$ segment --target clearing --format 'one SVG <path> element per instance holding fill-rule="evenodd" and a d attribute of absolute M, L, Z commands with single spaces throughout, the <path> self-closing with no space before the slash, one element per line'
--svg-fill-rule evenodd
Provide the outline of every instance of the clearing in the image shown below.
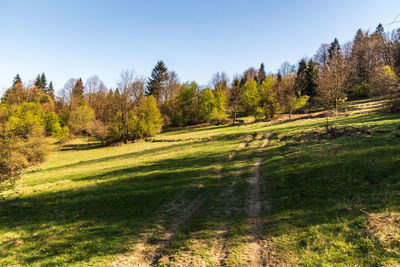
<path fill-rule="evenodd" d="M 247 123 L 239 127 L 230 125 L 194 127 L 173 130 L 157 135 L 153 141 L 135 143 L 114 147 L 102 147 L 92 140 L 76 140 L 54 150 L 44 164 L 26 171 L 9 199 L 0 203 L 0 266 L 80 265 L 135 266 L 220 266 L 329 265 L 400 265 L 400 115 L 388 115 L 377 110 L 378 102 L 360 101 L 351 103 L 348 114 L 330 119 L 330 129 L 325 128 L 326 119 L 319 114 L 311 117 L 296 114 L 291 122 L 282 117 L 270 122 Z"/>

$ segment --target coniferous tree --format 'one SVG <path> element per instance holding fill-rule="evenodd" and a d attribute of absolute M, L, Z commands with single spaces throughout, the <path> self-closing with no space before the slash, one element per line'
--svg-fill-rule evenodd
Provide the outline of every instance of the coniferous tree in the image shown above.
<path fill-rule="evenodd" d="M 341 48 L 340 49 L 340 45 L 337 38 L 335 38 L 333 42 L 331 44 L 328 51 L 329 51 L 329 58 L 332 58 L 335 53 L 339 53 Z"/>
<path fill-rule="evenodd" d="M 44 73 L 42 73 L 40 79 L 41 83 L 41 87 L 39 87 L 43 90 L 46 90 L 47 86 L 47 80 Z"/>
<path fill-rule="evenodd" d="M 316 64 L 313 60 L 310 60 L 307 67 L 306 74 L 306 82 L 307 86 L 306 87 L 305 94 L 309 96 L 310 97 L 309 101 L 312 105 L 315 96 L 316 96 L 317 89 L 319 84 L 319 70 Z"/>
<path fill-rule="evenodd" d="M 20 83 L 21 84 L 22 84 L 22 80 L 19 74 L 17 74 L 14 79 L 13 81 L 13 85 L 12 88 L 14 88 L 16 84 Z"/>
<path fill-rule="evenodd" d="M 304 95 L 306 94 L 307 82 L 306 74 L 307 70 L 307 64 L 304 58 L 299 62 L 299 64 L 295 81 L 295 86 L 297 91 L 300 91 L 302 95 Z"/>
<path fill-rule="evenodd" d="M 43 89 L 41 90 L 45 91 L 47 86 L 47 81 L 44 73 L 43 73 L 40 75 L 39 73 L 35 80 L 34 85 L 40 89 Z"/>
<path fill-rule="evenodd" d="M 258 80 L 259 84 L 262 84 L 266 79 L 266 75 L 264 63 L 261 63 L 260 67 L 258 71 Z"/>
<path fill-rule="evenodd" d="M 54 99 L 54 89 L 52 81 L 50 81 L 49 85 L 46 89 L 47 94 L 52 98 Z"/>
<path fill-rule="evenodd" d="M 382 24 L 380 22 L 376 28 L 376 29 L 375 33 L 379 35 L 383 35 L 384 33 L 384 28 Z"/>
<path fill-rule="evenodd" d="M 156 66 L 152 69 L 151 77 L 149 77 L 149 81 L 147 87 L 146 94 L 147 96 L 152 95 L 153 95 L 159 104 L 162 100 L 162 96 L 166 86 L 166 84 L 168 80 L 168 70 L 163 61 L 162 60 L 157 62 Z"/>

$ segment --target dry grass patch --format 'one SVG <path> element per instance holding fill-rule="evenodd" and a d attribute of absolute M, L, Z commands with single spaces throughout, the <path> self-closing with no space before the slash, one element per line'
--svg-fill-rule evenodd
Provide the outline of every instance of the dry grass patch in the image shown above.
<path fill-rule="evenodd" d="M 388 214 L 382 213 L 370 214 L 368 220 L 369 225 L 368 226 L 368 232 L 375 238 L 380 242 L 384 249 L 395 254 L 400 255 L 400 213 L 392 212 Z"/>

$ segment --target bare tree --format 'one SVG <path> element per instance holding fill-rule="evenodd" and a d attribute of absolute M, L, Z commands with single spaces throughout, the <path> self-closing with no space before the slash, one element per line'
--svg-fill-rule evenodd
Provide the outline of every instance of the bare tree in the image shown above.
<path fill-rule="evenodd" d="M 339 103 L 346 101 L 346 94 L 344 93 L 345 87 L 344 87 L 346 79 L 346 72 L 344 56 L 340 53 L 338 51 L 334 51 L 331 58 L 324 65 L 321 73 L 320 84 L 317 91 L 319 101 L 328 109 L 334 107 L 336 112 L 338 111 Z"/>
<path fill-rule="evenodd" d="M 217 72 L 217 73 L 213 75 L 211 82 L 211 87 L 215 90 L 221 90 L 226 93 L 228 92 L 229 82 L 230 81 L 229 76 L 225 73 L 227 72 Z M 258 71 L 257 72 L 258 74 Z"/>
<path fill-rule="evenodd" d="M 326 62 L 329 58 L 329 49 L 330 45 L 325 43 L 323 43 L 317 51 L 313 58 L 314 61 L 321 71 Z"/>
<path fill-rule="evenodd" d="M 277 71 L 283 76 L 285 76 L 289 74 L 294 74 L 297 70 L 295 65 L 290 64 L 290 62 L 286 61 L 285 62 L 281 64 L 280 69 Z"/>

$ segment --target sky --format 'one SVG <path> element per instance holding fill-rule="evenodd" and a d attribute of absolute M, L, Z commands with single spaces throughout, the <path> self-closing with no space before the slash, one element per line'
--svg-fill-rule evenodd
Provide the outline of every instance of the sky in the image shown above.
<path fill-rule="evenodd" d="M 30 82 L 40 73 L 45 72 L 48 81 L 52 80 L 56 90 L 61 89 L 69 78 L 80 78 L 84 80 L 96 74 L 109 88 L 114 88 L 122 70 L 134 70 L 137 75 L 148 77 L 157 60 L 163 60 L 169 69 L 177 73 L 181 81 L 196 81 L 200 84 L 207 84 L 214 73 L 224 71 L 230 76 L 241 73 L 251 66 L 258 68 L 263 61 L 267 72 L 276 72 L 284 61 L 295 63 L 303 57 L 312 57 L 322 43 L 330 43 L 336 36 L 341 43 L 352 40 L 356 31 L 360 29 L 373 31 L 379 23 L 385 25 L 393 21 L 400 12 L 400 0 L 306 0 L 302 1 L 288 0 L 200 0 L 170 0 L 114 1 L 88 0 L 83 1 L 25 0 L 0 0 L 0 92 L 11 86 L 15 74 L 19 73 L 24 82 Z M 400 24 L 394 24 L 389 30 L 400 27 Z"/>

